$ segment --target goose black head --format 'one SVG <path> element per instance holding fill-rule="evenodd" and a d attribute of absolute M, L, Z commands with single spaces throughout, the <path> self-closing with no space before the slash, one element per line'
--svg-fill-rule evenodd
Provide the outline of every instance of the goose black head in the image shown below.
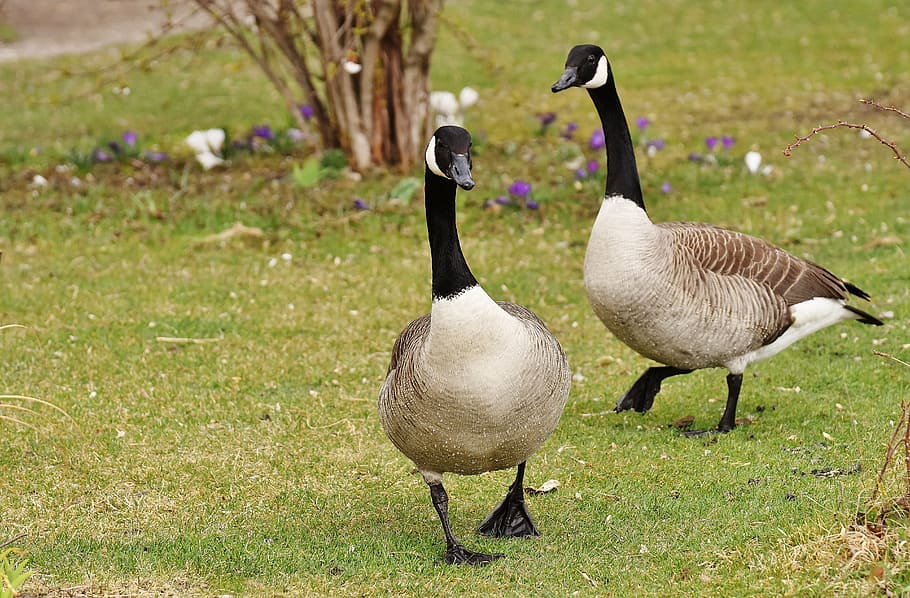
<path fill-rule="evenodd" d="M 610 76 L 610 66 L 604 51 L 596 45 L 577 45 L 569 52 L 566 62 L 564 72 L 557 82 L 552 85 L 551 90 L 555 93 L 571 87 L 581 87 L 591 89 L 600 87 L 606 84 Z"/>
<path fill-rule="evenodd" d="M 471 172 L 472 165 L 470 152 L 471 142 L 470 133 L 462 127 L 450 125 L 439 127 L 430 140 L 426 150 L 426 166 L 435 175 L 452 180 L 460 187 L 466 190 L 471 190 L 475 185 Z"/>

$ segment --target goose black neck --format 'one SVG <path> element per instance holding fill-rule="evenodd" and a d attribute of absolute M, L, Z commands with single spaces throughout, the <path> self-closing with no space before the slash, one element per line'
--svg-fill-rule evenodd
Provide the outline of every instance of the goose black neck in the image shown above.
<path fill-rule="evenodd" d="M 588 89 L 601 120 L 605 142 L 607 162 L 606 196 L 620 195 L 636 203 L 641 209 L 645 210 L 632 141 L 628 126 L 613 79 L 611 74 L 606 84 L 598 88 Z"/>
<path fill-rule="evenodd" d="M 432 296 L 434 300 L 454 297 L 477 283 L 466 262 L 460 246 L 456 225 L 455 209 L 456 185 L 453 181 L 439 176 L 427 169 L 425 177 L 425 201 L 427 225 L 432 265 Z"/>

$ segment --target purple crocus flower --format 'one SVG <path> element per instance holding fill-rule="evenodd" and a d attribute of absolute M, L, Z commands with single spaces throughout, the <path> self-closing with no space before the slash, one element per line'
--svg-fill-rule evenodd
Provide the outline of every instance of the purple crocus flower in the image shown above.
<path fill-rule="evenodd" d="M 110 149 L 114 154 L 118 154 L 122 152 L 123 150 L 119 143 L 116 142 L 116 141 L 112 141 L 108 143 L 109 150 Z"/>
<path fill-rule="evenodd" d="M 665 148 L 665 140 L 662 138 L 655 138 L 646 142 L 645 147 L 651 149 L 649 148 L 654 148 L 654 150 L 661 150 Z"/>
<path fill-rule="evenodd" d="M 531 190 L 531 184 L 525 181 L 519 179 L 512 183 L 508 189 L 509 193 L 519 198 L 526 199 L 529 194 Z"/>
<path fill-rule="evenodd" d="M 274 133 L 268 125 L 258 125 L 253 127 L 253 135 L 262 139 L 269 140 L 274 139 L 275 135 Z"/>
<path fill-rule="evenodd" d="M 595 150 L 599 150 L 605 148 L 605 139 L 604 134 L 602 129 L 599 129 L 593 132 L 589 140 L 589 145 L 591 149 Z"/>
<path fill-rule="evenodd" d="M 638 117 L 635 122 L 639 130 L 643 132 L 645 131 L 650 123 L 649 119 L 645 117 Z"/>
<path fill-rule="evenodd" d="M 588 172 L 593 173 L 591 174 L 596 173 L 599 167 L 599 163 L 595 160 L 589 160 L 587 163 L 587 168 Z"/>
<path fill-rule="evenodd" d="M 302 104 L 297 107 L 305 120 L 309 120 L 313 117 L 315 113 L 313 107 L 307 104 Z"/>
<path fill-rule="evenodd" d="M 96 148 L 92 154 L 92 159 L 96 162 L 108 162 L 112 159 L 110 154 L 99 148 Z"/>
<path fill-rule="evenodd" d="M 358 210 L 363 211 L 369 210 L 369 208 L 365 201 L 361 198 L 356 198 L 353 203 L 353 207 Z"/>
<path fill-rule="evenodd" d="M 666 194 L 671 192 L 672 191 L 672 187 L 669 181 L 665 181 L 661 186 L 661 191 Z"/>
<path fill-rule="evenodd" d="M 722 147 L 723 145 L 724 150 L 730 150 L 735 143 L 735 139 L 731 136 L 725 135 L 721 139 Z"/>
<path fill-rule="evenodd" d="M 306 136 L 304 132 L 297 128 L 291 128 L 287 129 L 286 134 L 289 140 L 294 143 L 299 143 L 304 140 Z"/>
<path fill-rule="evenodd" d="M 503 195 L 499 195 L 501 196 L 498 196 L 493 200 L 496 204 L 501 205 L 508 205 L 510 202 L 509 198 Z"/>
<path fill-rule="evenodd" d="M 568 140 L 573 138 L 574 133 L 578 128 L 577 123 L 573 122 L 568 122 L 564 130 L 560 134 L 560 136 Z"/>
<path fill-rule="evenodd" d="M 583 168 L 578 168 L 575 172 L 574 176 L 576 180 L 581 180 L 587 177 L 587 171 Z"/>
<path fill-rule="evenodd" d="M 147 161 L 155 163 L 163 161 L 167 158 L 167 154 L 165 152 L 157 151 L 149 151 L 144 154 L 144 156 Z"/>
<path fill-rule="evenodd" d="M 547 113 L 538 114 L 537 117 L 541 124 L 541 126 L 545 128 L 551 124 L 556 120 L 557 116 L 554 112 L 545 112 Z"/>
<path fill-rule="evenodd" d="M 122 138 L 125 144 L 130 147 L 134 147 L 138 140 L 138 136 L 136 132 L 132 131 L 127 131 L 123 133 Z"/>
<path fill-rule="evenodd" d="M 719 139 L 715 136 L 709 136 L 705 138 L 705 144 L 710 152 L 714 151 L 716 147 Z"/>
<path fill-rule="evenodd" d="M 540 207 L 539 206 L 538 202 L 529 199 L 526 203 L 526 207 L 531 210 L 536 210 Z"/>

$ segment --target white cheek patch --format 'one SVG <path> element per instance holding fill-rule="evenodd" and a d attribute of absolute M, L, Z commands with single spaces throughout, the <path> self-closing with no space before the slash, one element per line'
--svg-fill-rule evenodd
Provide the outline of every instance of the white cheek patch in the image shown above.
<path fill-rule="evenodd" d="M 449 178 L 441 170 L 436 161 L 435 151 L 436 139 L 434 135 L 430 140 L 426 150 L 425 159 L 427 165 L 434 174 L 445 178 Z"/>
<path fill-rule="evenodd" d="M 598 88 L 602 86 L 607 82 L 609 71 L 606 56 L 601 56 L 594 76 L 593 78 L 580 86 L 584 88 Z"/>

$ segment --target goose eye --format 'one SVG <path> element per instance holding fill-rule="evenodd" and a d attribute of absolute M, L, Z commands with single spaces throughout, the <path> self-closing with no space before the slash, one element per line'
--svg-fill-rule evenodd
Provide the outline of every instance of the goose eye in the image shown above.
<path fill-rule="evenodd" d="M 596 62 L 597 61 L 596 56 L 592 54 L 587 57 L 587 61 L 592 64 Z"/>

